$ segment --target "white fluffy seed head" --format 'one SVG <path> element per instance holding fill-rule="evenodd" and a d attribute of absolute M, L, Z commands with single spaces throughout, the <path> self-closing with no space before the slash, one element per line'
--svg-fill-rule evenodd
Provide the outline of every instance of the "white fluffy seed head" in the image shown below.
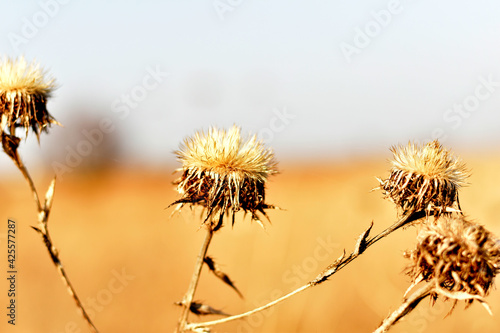
<path fill-rule="evenodd" d="M 0 62 L 0 93 L 14 94 L 19 93 L 31 95 L 38 94 L 43 95 L 48 98 L 55 87 L 55 80 L 52 78 L 47 78 L 45 71 L 41 68 L 39 64 L 34 61 L 30 63 L 26 62 L 25 57 L 23 57 L 13 60 L 9 58 L 3 58 Z"/>
<path fill-rule="evenodd" d="M 265 148 L 263 142 L 257 140 L 255 135 L 251 136 L 245 140 L 241 136 L 241 132 L 239 127 L 233 126 L 229 131 L 218 129 L 214 127 L 210 128 L 208 132 L 198 132 L 192 137 L 185 139 L 181 149 L 175 153 L 181 161 L 183 169 L 195 169 L 213 174 L 217 174 L 225 176 L 230 175 L 237 178 L 251 178 L 260 181 L 265 181 L 269 175 L 276 173 L 276 164 L 272 150 Z"/>
<path fill-rule="evenodd" d="M 409 173 L 418 174 L 431 179 L 436 179 L 449 182 L 458 187 L 466 185 L 466 180 L 470 175 L 464 163 L 459 159 L 453 156 L 451 152 L 446 150 L 436 139 L 422 147 L 410 142 L 407 146 L 396 146 L 391 148 L 394 158 L 392 161 L 393 169 L 405 171 Z"/>

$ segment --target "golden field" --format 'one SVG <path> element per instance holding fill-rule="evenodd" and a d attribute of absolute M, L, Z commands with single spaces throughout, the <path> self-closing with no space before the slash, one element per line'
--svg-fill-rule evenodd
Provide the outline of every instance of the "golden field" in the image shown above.
<path fill-rule="evenodd" d="M 71 280 L 100 332 L 173 332 L 181 309 L 173 303 L 181 300 L 187 288 L 195 260 L 204 237 L 204 231 L 200 228 L 199 211 L 185 211 L 171 217 L 172 209 L 164 209 L 177 198 L 172 182 L 178 176 L 172 173 L 176 166 L 167 166 L 162 170 L 110 170 L 80 174 L 68 174 L 58 181 L 49 225 L 53 240 Z M 379 158 L 301 163 L 286 160 L 279 164 L 280 174 L 271 178 L 268 184 L 267 202 L 284 208 L 268 212 L 272 223 L 265 223 L 266 230 L 240 215 L 233 228 L 229 224 L 215 234 L 209 253 L 242 291 L 244 300 L 204 269 L 195 299 L 231 314 L 243 312 L 283 295 L 313 278 L 325 267 L 341 255 L 343 250 L 352 251 L 359 234 L 374 220 L 373 235 L 390 225 L 397 217 L 393 204 L 383 199 L 380 191 L 369 191 L 378 185 L 375 176 L 388 176 L 388 155 Z M 398 231 L 371 247 L 358 259 L 323 284 L 308 290 L 273 308 L 248 319 L 217 326 L 215 332 L 372 332 L 387 314 L 398 306 L 410 282 L 403 271 L 407 263 L 402 254 L 415 245 L 416 228 L 411 227 Z M 36 224 L 35 206 L 22 176 L 12 167 L 10 176 L 0 179 L 1 199 L 0 211 L 1 259 L 0 303 L 2 307 L 1 332 L 39 332 L 43 333 L 88 332 L 47 253 L 38 234 L 28 226 Z M 467 309 L 460 302 L 451 315 L 445 317 L 452 304 L 438 301 L 432 308 L 427 299 L 390 332 L 498 332 L 500 325 L 500 291 L 495 289 L 487 298 L 495 316 L 490 316 L 477 302 Z M 472 171 L 470 185 L 461 191 L 461 205 L 466 214 L 484 225 L 496 234 L 500 235 L 500 156 L 475 154 L 462 157 Z M 7 324 L 6 240 L 7 221 L 10 217 L 17 223 L 17 314 L 15 327 Z M 50 181 L 49 172 L 34 174 L 37 187 L 43 194 Z M 193 321 L 207 319 L 191 315 Z"/>

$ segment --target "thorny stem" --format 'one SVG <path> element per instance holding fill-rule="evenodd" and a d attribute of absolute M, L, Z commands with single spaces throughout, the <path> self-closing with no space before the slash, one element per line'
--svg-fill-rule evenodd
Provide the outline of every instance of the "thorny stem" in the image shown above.
<path fill-rule="evenodd" d="M 181 314 L 176 332 L 183 332 L 188 328 L 187 321 L 190 309 L 200 276 L 206 254 L 211 241 L 213 235 L 213 231 L 211 228 L 207 228 L 207 233 L 203 244 L 201 248 L 195 264 L 195 268 L 192 276 L 190 284 L 186 293 L 182 301 L 183 309 Z"/>
<path fill-rule="evenodd" d="M 405 299 L 399 308 L 397 309 L 385 319 L 382 323 L 373 333 L 380 333 L 387 332 L 397 321 L 401 319 L 414 309 L 425 297 L 429 296 L 433 288 L 432 284 L 428 284 L 414 292 L 410 297 Z"/>
<path fill-rule="evenodd" d="M 80 313 L 89 326 L 92 332 L 99 333 L 83 306 L 63 267 L 58 255 L 58 252 L 51 240 L 48 228 L 48 219 L 51 207 L 52 197 L 46 199 L 44 206 L 42 207 L 35 185 L 27 169 L 19 157 L 14 161 L 28 183 L 34 198 L 38 211 L 38 227 L 31 227 L 41 235 L 44 243 L 48 251 L 52 261 L 61 275 L 61 277 L 67 288 L 68 292 L 75 302 Z"/>
<path fill-rule="evenodd" d="M 346 266 L 364 252 L 369 247 L 381 239 L 403 226 L 426 215 L 424 212 L 416 212 L 410 211 L 405 214 L 397 221 L 389 227 L 364 243 L 362 249 L 360 246 L 348 256 L 343 255 L 333 263 L 327 267 L 324 271 L 315 278 L 304 285 L 282 297 L 262 306 L 241 314 L 232 316 L 217 320 L 212 321 L 188 324 L 185 328 L 188 330 L 193 330 L 204 327 L 212 326 L 247 317 L 253 314 L 269 308 L 311 287 L 313 287 L 325 281 L 339 270 Z M 366 232 L 365 238 L 368 234 Z"/>

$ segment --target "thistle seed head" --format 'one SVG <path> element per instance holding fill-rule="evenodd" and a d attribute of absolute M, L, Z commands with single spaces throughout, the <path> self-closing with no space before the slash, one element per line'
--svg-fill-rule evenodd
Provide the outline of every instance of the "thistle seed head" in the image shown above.
<path fill-rule="evenodd" d="M 23 127 L 28 135 L 28 130 L 31 128 L 39 140 L 40 131 L 46 131 L 48 126 L 52 124 L 58 124 L 47 111 L 46 104 L 48 98 L 55 87 L 54 79 L 46 78 L 46 73 L 34 62 L 28 64 L 22 56 L 15 60 L 5 58 L 0 60 L 0 95 L 1 129 L 3 134 L 7 129 L 10 136 L 16 136 L 15 131 L 16 127 Z"/>
<path fill-rule="evenodd" d="M 185 204 L 202 206 L 206 211 L 204 221 L 213 231 L 218 230 L 222 225 L 224 215 L 232 215 L 232 221 L 234 225 L 234 214 L 240 210 L 251 213 L 252 219 L 260 222 L 257 212 L 267 217 L 264 210 L 275 206 L 265 204 L 265 186 L 268 176 L 277 173 L 276 164 L 273 153 L 270 149 L 266 149 L 261 141 L 258 141 L 255 135 L 243 140 L 240 134 L 240 128 L 235 126 L 228 131 L 212 128 L 207 132 L 198 132 L 192 137 L 186 139 L 176 154 L 183 167 L 177 170 L 183 173 L 175 183 L 178 191 L 182 197 L 171 205 L 178 204 L 177 209 L 181 209 Z"/>
<path fill-rule="evenodd" d="M 481 300 L 490 292 L 495 277 L 500 271 L 500 241 L 482 226 L 468 221 L 462 216 L 443 216 L 434 223 L 424 225 L 418 237 L 417 249 L 405 254 L 412 261 L 407 271 L 414 281 L 421 279 L 436 284 L 432 296 L 435 301 L 439 294 L 447 298 L 453 298 L 457 300 L 465 300 L 469 305 L 475 299 Z"/>
<path fill-rule="evenodd" d="M 437 218 L 443 213 L 456 211 L 460 210 L 458 198 L 458 191 L 460 187 L 465 185 L 469 174 L 463 162 L 453 156 L 450 151 L 443 148 L 437 140 L 420 147 L 411 143 L 406 146 L 397 146 L 391 148 L 393 155 L 391 174 L 388 179 L 383 180 L 379 179 L 380 187 L 384 192 L 384 196 L 394 202 L 405 213 L 413 210 L 415 212 L 425 210 L 428 215 L 433 215 Z"/>

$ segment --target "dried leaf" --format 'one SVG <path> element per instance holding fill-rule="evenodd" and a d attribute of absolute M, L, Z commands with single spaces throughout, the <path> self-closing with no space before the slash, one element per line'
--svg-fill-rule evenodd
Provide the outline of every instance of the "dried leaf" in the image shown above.
<path fill-rule="evenodd" d="M 204 304 L 196 302 L 193 302 L 190 307 L 190 311 L 195 314 L 200 315 L 215 315 L 230 316 L 230 314 L 228 314 L 220 310 L 216 309 Z"/>
<path fill-rule="evenodd" d="M 12 158 L 17 165 L 20 165 L 20 159 L 17 151 L 20 141 L 20 139 L 15 136 L 7 134 L 3 132 L 2 131 L 1 136 L 2 146 L 5 153 L 11 158 Z"/>
<path fill-rule="evenodd" d="M 190 312 L 191 312 L 197 315 L 215 315 L 230 316 L 230 314 L 228 314 L 220 310 L 215 309 L 207 305 L 203 304 L 199 302 L 192 302 L 190 306 Z M 178 302 L 177 301 L 176 305 L 182 305 L 182 303 Z"/>
<path fill-rule="evenodd" d="M 225 283 L 235 290 L 238 295 L 242 298 L 244 297 L 234 284 L 234 282 L 230 279 L 228 275 L 221 271 L 213 259 L 207 255 L 204 259 L 205 265 L 206 263 L 210 271 Z"/>
<path fill-rule="evenodd" d="M 356 246 L 355 245 L 354 255 L 356 255 L 356 256 L 361 254 L 365 251 L 367 243 L 367 239 L 373 226 L 373 221 L 372 221 L 370 226 L 359 236 Z"/>
<path fill-rule="evenodd" d="M 44 207 L 44 211 L 45 211 L 47 215 L 50 210 L 52 205 L 56 181 L 56 175 L 51 182 L 48 189 L 46 193 Z"/>

